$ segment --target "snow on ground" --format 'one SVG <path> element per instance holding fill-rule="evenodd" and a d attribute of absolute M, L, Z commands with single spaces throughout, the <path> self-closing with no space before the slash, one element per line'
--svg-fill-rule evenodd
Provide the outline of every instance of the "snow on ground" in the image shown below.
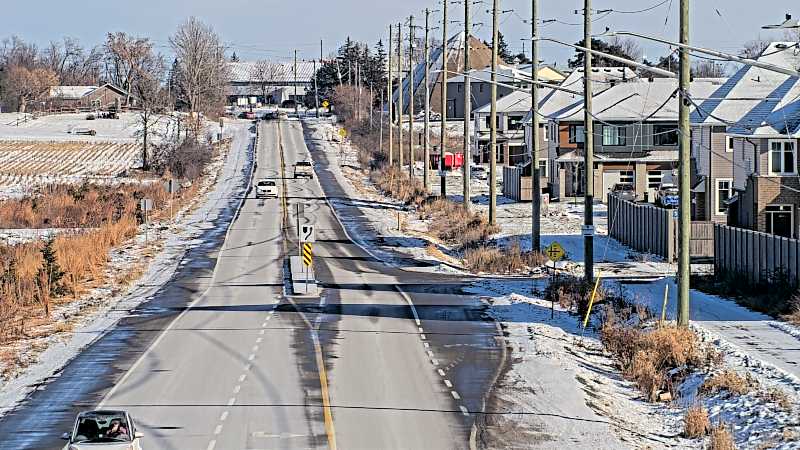
<path fill-rule="evenodd" d="M 9 379 L 0 380 L 0 416 L 9 411 L 34 388 L 59 370 L 84 348 L 100 337 L 137 306 L 146 300 L 171 278 L 187 250 L 199 244 L 198 238 L 209 229 L 212 219 L 220 214 L 228 198 L 244 195 L 248 181 L 239 176 L 251 160 L 247 147 L 252 136 L 244 122 L 228 128 L 227 132 L 233 139 L 231 150 L 213 161 L 196 200 L 179 211 L 174 222 L 152 222 L 146 236 L 143 225 L 135 238 L 110 253 L 109 272 L 123 275 L 138 268 L 143 271 L 134 284 L 127 286 L 111 283 L 94 289 L 78 300 L 58 308 L 51 315 L 56 321 L 71 324 L 71 330 L 19 344 L 19 359 L 29 364 Z"/>

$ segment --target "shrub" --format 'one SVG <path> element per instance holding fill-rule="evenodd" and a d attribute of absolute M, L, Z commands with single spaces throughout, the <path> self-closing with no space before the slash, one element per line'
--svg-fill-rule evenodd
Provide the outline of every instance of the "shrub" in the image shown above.
<path fill-rule="evenodd" d="M 192 139 L 188 138 L 176 146 L 173 142 L 165 142 L 153 148 L 152 163 L 153 170 L 162 175 L 168 171 L 176 177 L 182 179 L 195 180 L 201 176 L 206 166 L 211 162 L 214 153 L 214 149 L 210 144 Z"/>
<path fill-rule="evenodd" d="M 511 273 L 525 271 L 535 267 L 541 266 L 545 261 L 545 257 L 539 252 L 523 252 L 520 247 L 519 242 L 514 241 L 511 246 L 504 248 L 484 245 L 474 248 L 468 248 L 464 254 L 464 259 L 466 267 L 475 272 L 500 273 Z"/>
<path fill-rule="evenodd" d="M 684 436 L 691 439 L 699 438 L 705 436 L 711 428 L 707 410 L 699 405 L 693 405 L 687 409 L 684 420 Z"/>
<path fill-rule="evenodd" d="M 712 395 L 724 391 L 728 392 L 729 394 L 742 395 L 746 394 L 752 391 L 757 385 L 756 381 L 752 379 L 749 375 L 743 376 L 732 370 L 725 370 L 725 371 L 715 374 L 705 380 L 699 389 L 699 393 L 707 395 Z"/>
<path fill-rule="evenodd" d="M 430 220 L 429 231 L 437 238 L 450 244 L 455 244 L 464 248 L 473 247 L 489 239 L 491 235 L 500 231 L 499 226 L 490 224 L 484 216 L 478 212 L 471 212 L 458 203 L 443 199 L 437 199 L 431 202 L 426 202 L 420 209 L 420 218 Z"/>
<path fill-rule="evenodd" d="M 594 284 L 583 279 L 573 276 L 560 276 L 552 280 L 545 289 L 544 294 L 544 298 L 549 301 L 557 302 L 563 308 L 570 310 L 575 310 L 582 318 L 586 313 L 591 296 L 594 288 Z M 605 291 L 599 286 L 595 298 L 595 304 L 599 304 L 604 303 Z"/>
<path fill-rule="evenodd" d="M 411 180 L 408 174 L 404 171 L 397 167 L 391 166 L 370 172 L 370 178 L 377 188 L 385 194 L 398 200 L 406 204 L 417 206 L 421 205 L 426 199 L 427 195 L 425 188 L 419 180 Z"/>
<path fill-rule="evenodd" d="M 710 450 L 736 450 L 736 448 L 732 434 L 727 424 L 722 422 L 711 428 L 710 437 L 708 448 Z"/>

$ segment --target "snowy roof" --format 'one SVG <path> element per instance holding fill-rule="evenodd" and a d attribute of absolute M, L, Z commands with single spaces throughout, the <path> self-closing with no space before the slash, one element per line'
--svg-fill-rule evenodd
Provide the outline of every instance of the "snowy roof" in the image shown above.
<path fill-rule="evenodd" d="M 247 62 L 229 62 L 230 81 L 236 83 L 256 83 L 262 81 L 258 75 L 259 70 L 257 66 L 260 62 L 251 61 Z M 274 65 L 274 76 L 269 76 L 269 79 L 263 80 L 274 83 L 290 83 L 294 82 L 294 62 L 283 62 L 267 61 L 267 64 Z M 297 66 L 297 80 L 300 82 L 309 82 L 312 78 L 314 74 L 314 61 L 298 61 Z"/>
<path fill-rule="evenodd" d="M 593 114 L 596 119 L 606 121 L 674 121 L 678 119 L 678 81 L 671 78 L 660 78 L 648 79 L 639 78 L 617 84 L 596 95 L 593 104 Z M 725 79 L 697 79 L 691 82 L 690 91 L 693 96 L 706 97 L 718 89 L 724 83 Z M 562 114 L 559 118 L 566 121 L 579 121 L 584 120 L 583 103 L 579 103 Z"/>
<path fill-rule="evenodd" d="M 595 152 L 594 157 L 596 162 L 626 162 L 630 161 L 649 162 L 674 162 L 678 160 L 679 155 L 678 150 L 654 150 L 650 151 L 644 150 L 644 153 L 636 152 L 624 152 L 619 154 L 615 153 Z M 584 158 L 583 153 L 573 150 L 563 154 L 556 159 L 560 162 L 583 162 Z"/>
<path fill-rule="evenodd" d="M 70 100 L 77 100 L 99 88 L 96 86 L 50 86 L 48 95 L 50 98 L 54 98 Z"/>
<path fill-rule="evenodd" d="M 692 123 L 706 125 L 726 125 L 730 127 L 728 131 L 734 134 L 753 136 L 798 135 L 800 125 L 800 105 L 796 104 L 800 96 L 800 88 L 798 78 L 760 68 L 745 65 L 707 99 L 699 102 L 699 109 L 692 114 Z M 800 49 L 797 43 L 787 42 L 773 42 L 762 53 L 758 61 L 793 69 L 800 69 Z"/>
<path fill-rule="evenodd" d="M 530 79 L 532 74 L 528 71 L 524 71 L 519 68 L 502 64 L 498 64 L 497 71 L 497 82 L 504 83 L 510 83 L 524 81 L 521 79 Z M 471 77 L 470 82 L 486 82 L 491 81 L 492 74 L 491 71 L 491 67 L 479 70 L 472 70 L 469 72 Z M 448 83 L 463 83 L 464 79 L 464 75 L 458 75 L 448 79 Z"/>
<path fill-rule="evenodd" d="M 529 112 L 531 108 L 531 93 L 522 91 L 515 91 L 497 100 L 497 111 L 501 113 L 512 113 L 516 112 L 525 113 Z M 539 103 L 540 109 L 554 90 L 546 87 L 539 88 Z M 491 110 L 491 104 L 487 104 L 475 110 L 475 114 L 488 114 Z"/>

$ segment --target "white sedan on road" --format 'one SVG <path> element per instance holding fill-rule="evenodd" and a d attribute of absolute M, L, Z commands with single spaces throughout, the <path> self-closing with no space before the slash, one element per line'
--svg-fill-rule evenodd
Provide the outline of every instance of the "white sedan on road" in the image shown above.
<path fill-rule="evenodd" d="M 256 198 L 267 198 L 271 197 L 278 198 L 278 189 L 275 181 L 267 179 L 260 179 L 256 184 Z"/>
<path fill-rule="evenodd" d="M 118 410 L 96 410 L 79 413 L 72 431 L 63 434 L 62 438 L 68 441 L 62 450 L 142 450 L 141 442 L 143 435 L 136 431 L 133 421 L 127 412 Z"/>

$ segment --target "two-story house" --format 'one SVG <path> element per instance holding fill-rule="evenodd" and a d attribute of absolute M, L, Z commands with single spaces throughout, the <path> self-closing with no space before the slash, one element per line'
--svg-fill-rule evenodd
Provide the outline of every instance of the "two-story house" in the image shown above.
<path fill-rule="evenodd" d="M 479 70 L 472 70 L 468 73 L 470 82 L 471 98 L 471 106 L 473 114 L 480 108 L 490 103 L 491 97 L 491 81 L 492 75 L 490 67 Z M 515 91 L 515 88 L 528 89 L 529 85 L 530 73 L 511 66 L 498 65 L 496 82 L 506 85 L 497 87 L 497 99 L 501 99 Z M 448 79 L 447 93 L 448 119 L 464 119 L 464 75 L 458 75 Z"/>
<path fill-rule="evenodd" d="M 662 78 L 633 78 L 622 82 L 612 79 L 608 80 L 610 86 L 595 95 L 593 101 L 595 166 L 593 171 L 594 181 L 594 191 L 592 195 L 598 200 L 605 202 L 608 194 L 616 184 L 628 184 L 633 186 L 638 200 L 652 201 L 659 186 L 666 177 L 678 171 L 678 87 L 676 79 Z M 585 181 L 583 164 L 585 135 L 583 102 L 551 116 L 551 127 L 557 128 L 553 157 L 558 171 L 552 182 L 558 183 L 558 197 L 584 194 Z M 690 89 L 693 96 L 706 97 L 720 87 L 725 80 L 713 79 L 697 79 L 692 82 Z"/>

